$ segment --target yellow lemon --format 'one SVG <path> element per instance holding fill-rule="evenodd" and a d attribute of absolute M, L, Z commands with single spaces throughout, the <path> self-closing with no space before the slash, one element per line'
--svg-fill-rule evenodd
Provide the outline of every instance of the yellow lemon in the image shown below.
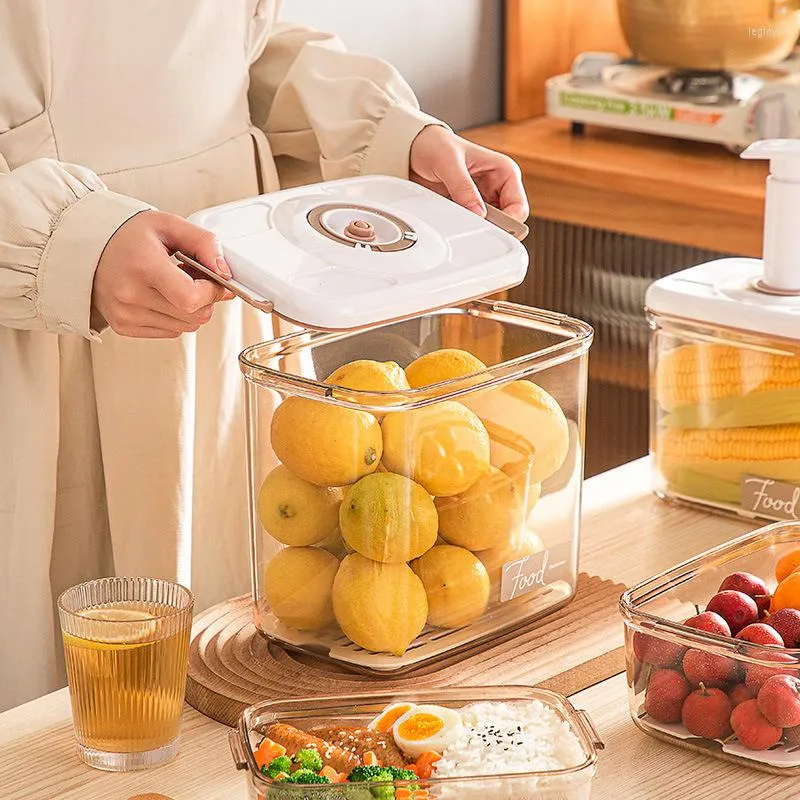
<path fill-rule="evenodd" d="M 439 533 L 449 543 L 474 551 L 485 550 L 509 539 L 522 520 L 522 501 L 510 478 L 499 469 L 491 468 L 491 472 L 482 476 L 465 492 L 456 496 L 436 499 L 435 503 L 439 513 Z"/>
<path fill-rule="evenodd" d="M 365 476 L 346 491 L 339 513 L 340 527 L 345 542 L 355 551 L 372 560 L 388 563 L 402 563 L 422 555 L 434 545 L 437 535 L 438 515 L 432 498 L 420 485 L 402 475 L 386 472 Z"/>
<path fill-rule="evenodd" d="M 283 464 L 271 471 L 262 484 L 257 501 L 259 519 L 266 532 L 275 539 L 283 544 L 294 546 L 304 546 L 318 543 L 330 536 L 337 526 L 341 494 L 341 490 L 317 486 L 296 476 Z"/>
<path fill-rule="evenodd" d="M 365 359 L 351 362 L 340 367 L 329 376 L 325 382 L 332 385 L 336 385 L 350 389 L 371 392 L 388 392 L 408 390 L 410 387 L 404 371 L 396 362 L 381 362 Z"/>
<path fill-rule="evenodd" d="M 502 471 L 511 478 L 515 490 L 524 506 L 526 516 L 535 506 L 541 497 L 542 491 L 542 483 L 531 480 L 532 471 L 531 467 L 532 459 L 531 460 L 507 464 L 501 467 Z"/>
<path fill-rule="evenodd" d="M 405 373 L 409 384 L 411 388 L 419 388 L 444 381 L 469 375 L 486 370 L 486 365 L 479 359 L 467 351 L 456 349 L 441 349 L 421 356 L 406 367 Z"/>
<path fill-rule="evenodd" d="M 490 444 L 487 431 L 477 416 L 462 404 L 451 401 L 445 401 L 405 412 L 388 413 L 382 423 L 384 451 L 383 464 L 392 472 L 405 475 L 418 483 L 430 494 L 436 496 L 450 496 L 466 490 L 482 475 L 489 471 Z"/>
<path fill-rule="evenodd" d="M 464 400 L 465 405 L 472 409 L 485 424 L 492 438 L 492 464 L 499 465 L 532 457 L 530 482 L 542 482 L 559 470 L 568 455 L 570 443 L 567 420 L 557 401 L 549 394 L 531 381 L 519 380 L 499 388 L 475 393 Z"/>
<path fill-rule="evenodd" d="M 281 550 L 272 558 L 265 569 L 264 580 L 265 596 L 270 609 L 282 623 L 299 630 L 317 630 L 325 627 L 333 622 L 332 589 L 340 562 L 334 555 L 322 549 L 313 547 L 289 547 Z"/>
<path fill-rule="evenodd" d="M 409 646 L 425 627 L 428 614 L 427 597 L 422 583 L 407 564 L 389 564 L 376 562 L 355 553 L 346 557 L 340 567 L 333 584 L 333 607 L 336 619 L 342 631 L 352 642 L 369 651 L 390 653 L 399 656 L 403 655 Z"/>
<path fill-rule="evenodd" d="M 346 408 L 329 403 L 298 397 L 289 397 L 280 404 L 273 415 L 271 426 L 271 444 L 276 456 L 297 476 L 318 486 L 345 486 L 376 470 L 382 454 L 382 440 L 380 427 L 376 418 L 367 412 Z"/>
<path fill-rule="evenodd" d="M 485 566 L 490 580 L 491 588 L 491 598 L 493 602 L 499 602 L 500 598 L 503 572 L 504 565 L 513 563 L 527 556 L 531 556 L 541 552 L 545 549 L 544 545 L 540 537 L 530 530 L 519 529 L 515 534 L 498 545 L 489 549 L 478 552 L 477 556 Z"/>
<path fill-rule="evenodd" d="M 428 622 L 435 627 L 456 628 L 470 624 L 480 618 L 486 609 L 490 593 L 490 581 L 486 568 L 478 558 L 466 549 L 449 545 L 440 545 L 433 548 L 412 563 L 412 568 L 422 582 L 426 592 L 429 607 Z"/>

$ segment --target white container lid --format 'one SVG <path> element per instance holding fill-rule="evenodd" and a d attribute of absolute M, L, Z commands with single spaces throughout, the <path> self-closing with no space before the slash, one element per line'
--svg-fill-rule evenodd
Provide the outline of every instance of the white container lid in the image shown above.
<path fill-rule="evenodd" d="M 784 338 L 800 340 L 800 297 L 772 295 L 756 288 L 757 282 L 763 278 L 764 266 L 762 260 L 746 258 L 728 258 L 705 263 L 667 276 L 650 285 L 646 293 L 645 304 L 649 312 L 685 320 L 712 324 L 719 327 L 751 332 Z"/>
<path fill-rule="evenodd" d="M 217 234 L 233 276 L 232 285 L 240 296 L 291 321 L 319 330 L 347 330 L 414 316 L 433 309 L 452 306 L 515 286 L 523 281 L 528 267 L 528 252 L 512 234 L 434 192 L 408 181 L 384 176 L 365 176 L 285 190 L 198 211 L 189 220 Z"/>

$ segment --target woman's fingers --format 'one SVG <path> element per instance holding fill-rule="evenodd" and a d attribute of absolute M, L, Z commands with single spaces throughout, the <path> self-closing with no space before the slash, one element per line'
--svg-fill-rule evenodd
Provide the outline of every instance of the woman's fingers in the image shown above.
<path fill-rule="evenodd" d="M 214 303 L 231 297 L 227 290 L 208 279 L 194 279 L 170 258 L 176 250 L 185 251 L 212 270 L 221 274 L 230 274 L 219 252 L 219 244 L 212 234 L 178 217 L 148 210 L 136 215 L 121 226 L 108 242 L 95 272 L 92 297 L 93 306 L 115 331 L 121 335 L 153 338 L 155 331 L 162 338 L 196 330 L 210 319 Z"/>
<path fill-rule="evenodd" d="M 192 320 L 181 320 L 169 314 L 163 313 L 137 305 L 126 305 L 122 304 L 117 312 L 115 329 L 117 333 L 127 336 L 142 336 L 142 331 L 155 332 L 160 332 L 159 338 L 176 337 L 184 333 L 194 332 L 210 320 L 213 313 L 213 304 L 197 311 Z"/>

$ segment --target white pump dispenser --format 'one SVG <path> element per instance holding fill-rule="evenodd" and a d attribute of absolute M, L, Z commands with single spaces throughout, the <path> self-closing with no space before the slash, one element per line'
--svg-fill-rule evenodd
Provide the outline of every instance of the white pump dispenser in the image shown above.
<path fill-rule="evenodd" d="M 740 156 L 746 159 L 770 160 L 770 174 L 767 180 L 764 231 L 763 258 L 763 277 L 756 286 L 764 291 L 780 295 L 791 295 L 800 294 L 800 140 L 787 139 L 760 140 L 748 147 Z"/>
<path fill-rule="evenodd" d="M 800 140 L 759 140 L 742 153 L 743 158 L 770 160 L 771 173 L 767 181 L 764 232 L 763 259 L 732 257 L 707 262 L 661 278 L 648 287 L 645 300 L 646 308 L 653 318 L 666 317 L 709 324 L 720 330 L 735 329 L 800 342 Z"/>

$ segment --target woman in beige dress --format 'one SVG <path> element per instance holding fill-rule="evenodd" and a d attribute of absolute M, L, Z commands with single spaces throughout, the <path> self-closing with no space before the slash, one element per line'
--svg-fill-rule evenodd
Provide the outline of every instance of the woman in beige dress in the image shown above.
<path fill-rule="evenodd" d="M 347 53 L 336 37 L 278 21 L 278 0 L 0 0 L 0 561 L 0 710 L 64 685 L 54 599 L 66 586 L 107 573 L 164 576 L 192 586 L 199 609 L 249 589 L 241 384 L 236 355 L 244 346 L 273 336 L 272 320 L 239 302 L 215 303 L 225 297 L 210 281 L 192 279 L 168 258 L 176 248 L 192 253 L 209 267 L 226 272 L 213 236 L 181 219 L 197 209 L 310 181 L 372 173 L 410 177 L 481 213 L 483 197 L 521 219 L 528 214 L 519 172 L 509 159 L 469 144 L 420 110 L 412 91 L 392 67 L 376 58 Z"/>

